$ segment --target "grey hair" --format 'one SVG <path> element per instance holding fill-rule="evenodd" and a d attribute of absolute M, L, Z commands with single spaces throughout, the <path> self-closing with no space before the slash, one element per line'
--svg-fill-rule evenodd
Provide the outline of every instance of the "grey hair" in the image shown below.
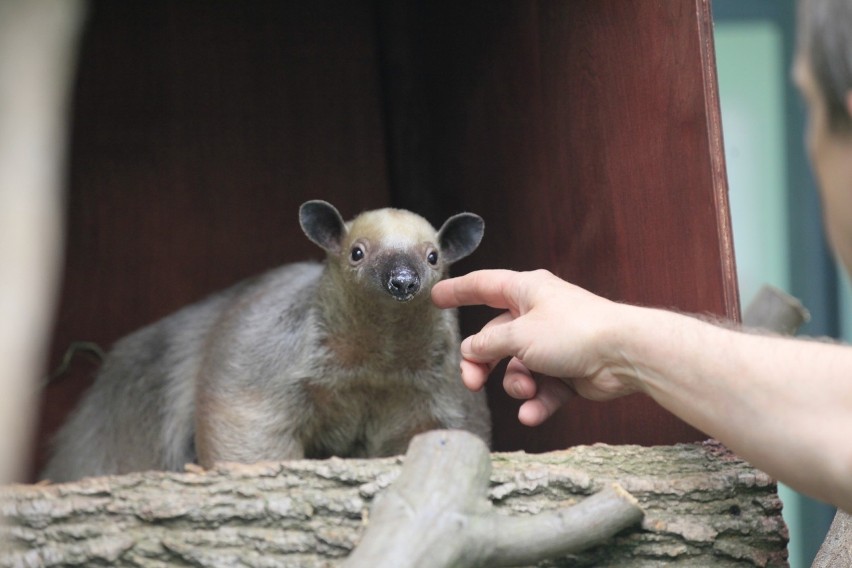
<path fill-rule="evenodd" d="M 798 50 L 805 57 L 821 95 L 827 104 L 829 127 L 835 133 L 852 134 L 852 119 L 846 104 L 847 93 L 852 92 L 852 0 L 800 0 L 798 24 Z"/>
<path fill-rule="evenodd" d="M 846 96 L 852 89 L 852 0 L 799 0 L 798 46 L 799 52 L 805 56 L 816 84 L 828 110 L 828 123 L 831 131 L 837 133 L 852 134 L 852 118 L 846 105 Z"/>

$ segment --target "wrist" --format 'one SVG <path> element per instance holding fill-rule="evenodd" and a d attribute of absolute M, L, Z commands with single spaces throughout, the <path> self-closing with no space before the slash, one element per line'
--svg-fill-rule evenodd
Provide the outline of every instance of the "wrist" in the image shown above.
<path fill-rule="evenodd" d="M 649 310 L 636 306 L 625 304 L 618 304 L 619 312 L 613 315 L 612 320 L 614 327 L 612 334 L 614 341 L 610 344 L 609 369 L 610 373 L 630 390 L 634 392 L 643 392 L 647 394 L 646 380 L 648 372 L 645 368 L 647 361 L 644 344 L 648 341 L 648 335 L 652 329 L 649 323 Z"/>
<path fill-rule="evenodd" d="M 718 342 L 721 338 L 714 335 L 731 332 L 691 316 L 661 309 L 624 305 L 616 342 L 616 363 L 613 367 L 613 374 L 636 391 L 645 393 L 658 400 L 665 392 L 685 387 L 683 382 L 702 373 L 694 367 L 701 364 L 704 347 Z"/>

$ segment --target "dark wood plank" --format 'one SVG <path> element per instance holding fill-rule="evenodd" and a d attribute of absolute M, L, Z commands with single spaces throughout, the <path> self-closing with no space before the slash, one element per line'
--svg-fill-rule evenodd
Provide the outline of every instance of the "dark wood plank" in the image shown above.
<path fill-rule="evenodd" d="M 85 339 L 109 346 L 114 340 L 209 293 L 284 262 L 321 257 L 321 251 L 304 237 L 298 225 L 297 208 L 305 199 L 327 198 L 346 216 L 389 203 L 374 16 L 369 2 L 127 2 L 95 1 L 83 42 L 74 103 L 67 218 L 66 264 L 50 364 L 55 365 L 71 341 Z M 71 374 L 46 390 L 42 410 L 40 455 L 44 454 L 44 440 L 57 428 L 91 377 L 92 365 L 82 362 L 74 364 Z"/>
<path fill-rule="evenodd" d="M 485 244 L 462 269 L 493 267 L 528 269 L 543 267 L 602 295 L 616 300 L 736 317 L 738 312 L 712 51 L 711 22 L 705 0 L 655 3 L 608 0 L 553 2 L 388 3 L 388 23 L 384 28 L 386 60 L 407 72 L 384 74 L 409 101 L 390 100 L 389 118 L 395 197 L 404 204 L 416 201 L 423 186 L 451 197 L 440 202 L 441 207 L 476 211 L 486 218 Z M 530 430 L 516 424 L 516 403 L 504 396 L 498 380 L 493 380 L 489 390 L 495 415 L 495 448 L 539 451 L 581 443 L 667 443 L 704 437 L 641 396 L 603 405 L 577 400 L 541 428 Z M 464 321 L 467 333 L 488 319 L 483 312 L 470 310 Z M 414 129 L 405 113 L 416 108 L 422 123 Z M 413 137 L 423 152 L 405 152 Z"/>
<path fill-rule="evenodd" d="M 295 217 L 299 203 L 315 196 L 330 199 L 346 215 L 389 203 L 419 211 L 436 224 L 462 208 L 483 214 L 488 225 L 482 249 L 458 265 L 458 272 L 484 267 L 545 268 L 612 299 L 737 317 L 738 311 L 712 47 L 712 28 L 707 0 L 685 0 L 657 3 L 608 0 L 426 2 L 384 0 L 353 2 L 155 2 L 143 3 L 94 2 L 82 53 L 75 99 L 68 211 L 66 270 L 53 345 L 53 364 L 71 340 L 86 339 L 105 344 L 210 292 L 276 264 L 320 255 L 299 232 Z M 665 443 L 698 439 L 703 436 L 640 396 L 602 405 L 578 400 L 538 430 L 525 429 L 515 422 L 516 403 L 504 397 L 496 380 L 489 390 L 495 416 L 495 448 L 539 451 L 581 443 Z M 90 378 L 92 365 L 77 362 L 68 377 L 45 390 L 39 452 Z M 469 333 L 487 320 L 489 311 L 465 310 L 462 324 Z"/>

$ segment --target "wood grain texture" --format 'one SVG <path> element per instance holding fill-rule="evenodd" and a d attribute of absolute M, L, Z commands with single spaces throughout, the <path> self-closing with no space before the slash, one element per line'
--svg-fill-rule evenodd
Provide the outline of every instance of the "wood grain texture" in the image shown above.
<path fill-rule="evenodd" d="M 107 347 L 120 337 L 214 291 L 286 262 L 322 257 L 322 252 L 305 238 L 298 225 L 298 206 L 310 198 L 330 199 L 346 217 L 389 203 L 373 15 L 367 2 L 124 2 L 94 1 L 83 41 L 74 100 L 67 212 L 67 242 L 64 280 L 53 340 L 51 369 L 73 340 L 90 340 Z M 69 374 L 47 390 L 43 398 L 40 455 L 47 440 L 92 378 L 92 365 L 77 361 Z"/>
<path fill-rule="evenodd" d="M 477 212 L 487 220 L 482 248 L 455 268 L 458 273 L 478 268 L 546 269 L 612 299 L 738 318 L 708 1 L 634 2 L 603 0 L 426 2 L 381 0 L 298 2 L 180 2 L 119 3 L 95 0 L 83 44 L 73 112 L 65 276 L 53 344 L 52 366 L 72 340 L 91 340 L 107 346 L 121 336 L 215 290 L 283 262 L 320 256 L 297 228 L 296 207 L 307 198 L 325 198 L 347 215 L 388 204 L 414 209 L 436 224 L 462 209 Z M 493 380 L 489 394 L 495 417 L 495 448 L 540 451 L 593 442 L 653 444 L 702 439 L 701 434 L 639 396 L 609 403 L 573 402 L 541 428 L 526 429 L 515 420 L 516 405 Z M 68 376 L 45 392 L 38 455 L 92 376 L 93 367 L 77 362 Z M 468 334 L 489 319 L 488 310 L 462 311 L 463 328 Z"/>
<path fill-rule="evenodd" d="M 422 205 L 420 187 L 430 187 L 440 195 L 435 218 L 459 209 L 477 211 L 488 223 L 482 247 L 461 269 L 500 267 L 516 269 L 544 268 L 611 299 L 737 318 L 739 312 L 729 224 L 709 11 L 707 1 L 653 2 L 579 1 L 559 2 L 466 2 L 449 5 L 420 2 L 389 2 L 383 29 L 387 92 L 395 93 L 389 103 L 390 157 L 394 196 L 403 204 Z M 495 424 L 495 448 L 540 451 L 581 443 L 662 443 L 701 438 L 701 434 L 639 396 L 602 405 L 578 399 L 537 430 L 526 429 L 514 419 L 518 403 L 504 395 L 498 376 L 489 385 Z M 466 333 L 474 331 L 493 314 L 479 309 L 463 312 Z"/>

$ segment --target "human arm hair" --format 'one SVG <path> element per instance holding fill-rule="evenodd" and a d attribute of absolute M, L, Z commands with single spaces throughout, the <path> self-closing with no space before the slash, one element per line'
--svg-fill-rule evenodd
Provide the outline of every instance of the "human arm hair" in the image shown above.
<path fill-rule="evenodd" d="M 624 334 L 619 343 L 632 377 L 649 396 L 677 416 L 720 441 L 754 465 L 798 490 L 852 511 L 852 444 L 848 441 L 852 427 L 852 348 L 841 345 L 744 332 L 717 326 L 695 318 L 661 310 L 625 307 Z"/>
<path fill-rule="evenodd" d="M 441 307 L 483 303 L 506 311 L 462 343 L 463 379 L 470 389 L 481 388 L 490 370 L 502 359 L 511 356 L 503 386 L 510 395 L 525 400 L 518 415 L 523 423 L 538 425 L 575 393 L 591 399 L 604 400 L 641 391 L 685 421 L 719 440 L 757 467 L 799 490 L 852 511 L 852 445 L 847 441 L 852 430 L 852 347 L 741 332 L 674 312 L 611 302 L 566 282 L 545 271 L 519 273 L 508 271 L 482 271 L 438 284 L 433 291 L 433 300 Z"/>

